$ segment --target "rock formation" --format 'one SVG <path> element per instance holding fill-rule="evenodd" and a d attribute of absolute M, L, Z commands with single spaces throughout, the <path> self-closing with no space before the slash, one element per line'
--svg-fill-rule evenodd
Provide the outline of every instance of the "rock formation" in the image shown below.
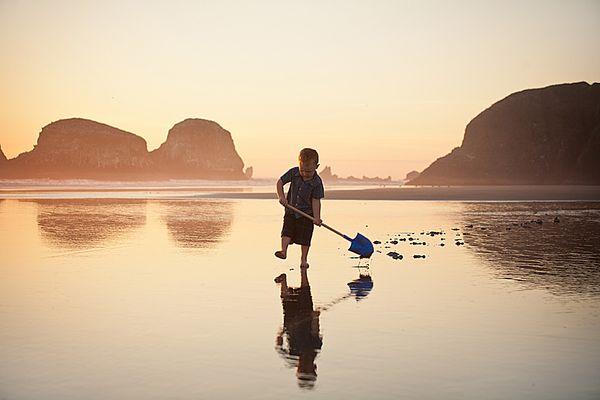
<path fill-rule="evenodd" d="M 414 170 L 409 172 L 406 174 L 405 180 L 409 181 L 414 179 L 418 177 L 420 174 L 418 171 Z"/>
<path fill-rule="evenodd" d="M 416 185 L 470 185 L 521 184 L 600 184 L 600 83 L 580 83 L 554 85 L 543 88 L 526 90 L 512 94 L 482 112 L 467 125 L 462 145 L 433 163 L 409 184 Z"/>
<path fill-rule="evenodd" d="M 220 179 L 246 179 L 243 170 L 244 163 L 236 151 L 231 134 L 215 122 L 202 119 L 187 119 L 174 125 L 169 131 L 167 139 L 160 147 L 149 154 L 157 172 L 173 178 Z"/>
<path fill-rule="evenodd" d="M 363 175 L 362 179 L 353 176 L 349 176 L 346 178 L 340 177 L 336 174 L 333 174 L 330 166 L 325 166 L 323 170 L 319 174 L 319 175 L 323 181 L 336 182 L 354 182 L 363 183 L 385 183 L 393 181 L 390 175 L 386 178 L 374 177 L 368 177 Z"/>
<path fill-rule="evenodd" d="M 138 136 L 98 122 L 79 118 L 71 118 L 57 121 L 43 127 L 39 135 L 37 143 L 31 151 L 23 153 L 14 159 L 8 161 L 0 172 L 0 176 L 9 176 L 15 178 L 108 178 L 120 176 L 130 176 L 140 173 L 149 166 L 146 143 L 144 139 Z"/>
<path fill-rule="evenodd" d="M 251 166 L 247 168 L 246 168 L 244 172 L 246 179 L 251 179 L 253 175 L 253 167 Z"/>
<path fill-rule="evenodd" d="M 191 179 L 246 179 L 243 170 L 243 162 L 235 150 L 231 134 L 214 122 L 198 119 L 188 119 L 177 124 L 170 130 L 166 142 L 153 152 L 149 153 L 144 139 L 134 134 L 94 121 L 78 118 L 72 118 L 57 121 L 43 127 L 34 149 L 7 161 L 0 149 L 0 178 L 100 179 L 105 180 L 134 180 L 186 178 Z"/>
<path fill-rule="evenodd" d="M 7 161 L 7 159 L 2 150 L 1 145 L 0 147 L 0 164 Z"/>
<path fill-rule="evenodd" d="M 334 174 L 332 174 L 331 167 L 329 166 L 325 166 L 323 170 L 317 174 L 321 177 L 322 181 L 328 181 L 337 180 L 339 179 L 338 175 Z"/>

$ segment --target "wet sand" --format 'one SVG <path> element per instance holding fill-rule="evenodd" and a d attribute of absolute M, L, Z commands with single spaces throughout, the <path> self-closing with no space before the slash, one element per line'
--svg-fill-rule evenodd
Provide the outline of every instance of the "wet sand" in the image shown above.
<path fill-rule="evenodd" d="M 572 201 L 577 200 L 600 200 L 600 186 L 561 186 L 550 185 L 546 186 L 476 186 L 432 187 L 408 187 L 361 189 L 343 189 L 326 191 L 326 198 L 334 200 L 436 200 L 459 201 L 505 201 L 552 200 Z M 275 192 L 271 193 L 214 193 L 200 196 L 210 198 L 249 199 L 267 199 L 276 198 Z"/>
<path fill-rule="evenodd" d="M 310 268 L 303 273 L 298 267 L 301 249 L 293 245 L 286 260 L 275 259 L 283 211 L 275 201 L 191 199 L 0 199 L 0 344 L 0 399 L 232 399 L 265 400 L 398 399 L 471 399 L 488 398 L 573 399 L 600 399 L 600 245 L 600 202 L 457 202 L 331 201 L 324 214 L 328 223 L 353 235 L 357 230 L 377 243 L 373 258 L 363 261 L 347 250 L 348 242 L 322 228 L 316 228 L 309 256 Z M 273 281 L 286 273 L 285 287 Z"/>

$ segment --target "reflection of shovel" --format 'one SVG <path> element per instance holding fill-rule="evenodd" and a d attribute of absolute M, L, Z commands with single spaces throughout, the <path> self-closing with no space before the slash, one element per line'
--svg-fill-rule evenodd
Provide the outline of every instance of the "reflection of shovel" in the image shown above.
<path fill-rule="evenodd" d="M 342 237 L 351 242 L 349 250 L 350 251 L 358 255 L 362 258 L 370 258 L 374 251 L 373 245 L 369 239 L 359 233 L 357 233 L 355 238 L 353 239 L 344 234 L 329 226 L 324 223 L 321 223 L 321 227 L 322 226 Z M 307 214 L 288 204 L 286 207 L 303 216 L 309 219 L 314 222 L 316 221 L 315 218 Z"/>

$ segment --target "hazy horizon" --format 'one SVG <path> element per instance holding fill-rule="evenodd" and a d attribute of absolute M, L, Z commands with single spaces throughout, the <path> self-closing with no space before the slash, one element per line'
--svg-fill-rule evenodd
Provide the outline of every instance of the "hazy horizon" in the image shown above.
<path fill-rule="evenodd" d="M 161 145 L 172 125 L 186 118 L 212 119 L 232 133 L 237 150 L 247 166 L 253 166 L 256 178 L 277 177 L 294 163 L 299 148 L 314 147 L 321 153 L 321 168 L 329 164 L 337 175 L 404 177 L 411 169 L 420 171 L 461 143 L 466 124 L 480 112 L 515 91 L 561 83 L 584 81 L 600 82 L 600 53 L 594 50 L 600 43 L 600 3 L 592 1 L 569 2 L 437 3 L 379 2 L 375 4 L 336 2 L 302 4 L 217 2 L 207 4 L 114 2 L 96 4 L 61 1 L 33 3 L 0 2 L 0 48 L 4 57 L 0 69 L 0 82 L 4 88 L 0 110 L 0 144 L 8 159 L 33 148 L 42 127 L 59 119 L 78 117 L 101 122 L 144 137 L 150 151 Z"/>

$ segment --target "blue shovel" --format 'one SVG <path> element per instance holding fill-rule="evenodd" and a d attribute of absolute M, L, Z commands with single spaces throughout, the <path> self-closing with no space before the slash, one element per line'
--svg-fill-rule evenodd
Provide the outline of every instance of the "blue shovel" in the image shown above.
<path fill-rule="evenodd" d="M 373 245 L 369 239 L 359 233 L 357 233 L 355 238 L 353 239 L 344 234 L 329 226 L 324 223 L 321 223 L 321 227 L 322 226 L 351 242 L 349 250 L 350 251 L 360 256 L 360 258 L 370 258 L 374 251 Z M 288 204 L 286 207 L 303 216 L 309 219 L 314 222 L 316 221 L 315 218 L 307 214 Z"/>

